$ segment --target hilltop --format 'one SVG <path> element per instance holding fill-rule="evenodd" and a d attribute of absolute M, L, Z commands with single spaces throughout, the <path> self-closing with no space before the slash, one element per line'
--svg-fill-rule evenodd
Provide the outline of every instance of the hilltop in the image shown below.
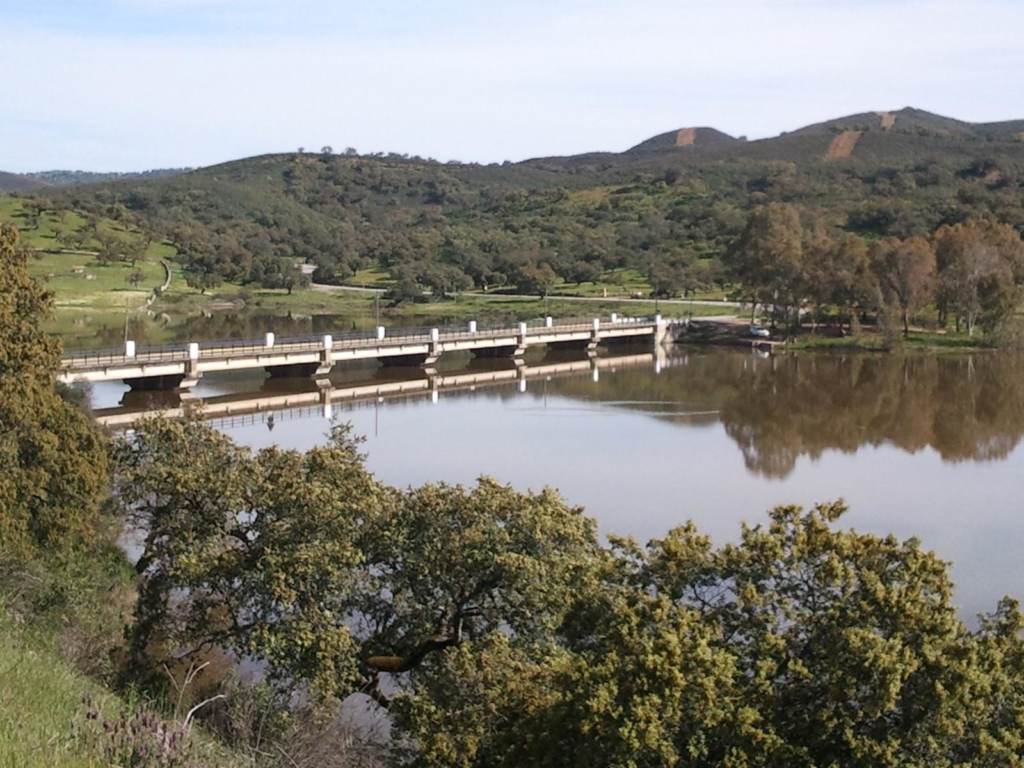
<path fill-rule="evenodd" d="M 661 134 L 646 140 L 627 150 L 626 154 L 633 154 L 645 152 L 658 152 L 668 150 L 700 150 L 708 148 L 720 148 L 730 147 L 742 141 L 716 129 L 707 127 L 683 128 Z"/>

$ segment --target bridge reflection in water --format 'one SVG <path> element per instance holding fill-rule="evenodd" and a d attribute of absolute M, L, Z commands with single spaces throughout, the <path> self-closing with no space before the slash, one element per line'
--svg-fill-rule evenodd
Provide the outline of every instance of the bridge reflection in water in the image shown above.
<path fill-rule="evenodd" d="M 474 359 L 462 368 L 443 372 L 411 368 L 381 368 L 369 371 L 349 371 L 349 379 L 268 378 L 258 391 L 196 397 L 192 393 L 177 391 L 127 391 L 119 406 L 95 409 L 94 414 L 99 424 L 113 430 L 127 430 L 141 420 L 158 416 L 173 418 L 200 418 L 221 429 L 264 422 L 270 425 L 279 419 L 314 418 L 332 419 L 335 405 L 377 403 L 389 400 L 424 398 L 437 402 L 444 393 L 513 385 L 525 393 L 531 381 L 547 381 L 555 378 L 588 377 L 597 382 L 603 370 L 648 368 L 656 373 L 671 365 L 672 360 L 660 347 L 651 352 L 568 358 L 565 353 L 552 352 L 534 363 L 516 363 Z"/>

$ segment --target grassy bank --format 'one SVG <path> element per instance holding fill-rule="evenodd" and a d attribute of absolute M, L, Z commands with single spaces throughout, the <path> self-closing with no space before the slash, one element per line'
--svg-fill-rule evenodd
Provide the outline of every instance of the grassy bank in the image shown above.
<path fill-rule="evenodd" d="M 4 614 L 4 608 L 0 603 L 0 768 L 105 768 L 112 765 L 171 765 L 167 762 L 131 761 L 131 754 L 143 746 L 155 743 L 161 727 L 178 727 L 162 720 L 142 703 L 123 699 L 79 672 L 62 657 L 54 637 L 15 626 Z M 182 752 L 192 760 L 189 764 L 221 768 L 232 768 L 246 763 L 196 730 L 191 733 Z M 104 723 L 111 725 L 125 723 L 140 729 L 138 734 L 122 740 L 105 732 Z M 148 735 L 143 723 L 158 723 Z"/>
<path fill-rule="evenodd" d="M 914 331 L 908 336 L 888 339 L 881 334 L 873 333 L 864 333 L 854 336 L 834 337 L 805 334 L 798 337 L 787 345 L 790 349 L 819 349 L 876 351 L 909 350 L 931 350 L 935 351 L 992 348 L 995 344 L 979 336 L 970 336 L 963 334 L 947 333 L 943 334 L 923 331 Z"/>

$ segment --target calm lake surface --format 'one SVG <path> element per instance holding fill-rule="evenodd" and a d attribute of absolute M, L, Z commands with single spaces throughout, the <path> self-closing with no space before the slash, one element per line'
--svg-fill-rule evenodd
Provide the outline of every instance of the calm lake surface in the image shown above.
<path fill-rule="evenodd" d="M 485 473 L 525 490 L 551 486 L 599 520 L 602 530 L 649 540 L 690 518 L 719 541 L 735 539 L 742 523 L 761 523 L 770 506 L 845 498 L 852 509 L 843 524 L 863 530 L 917 538 L 952 563 L 958 602 L 966 618 L 993 607 L 1002 594 L 1024 596 L 1024 504 L 1024 356 L 1008 353 L 880 355 L 804 351 L 768 357 L 742 350 L 677 347 L 658 360 L 646 349 L 618 349 L 593 365 L 578 357 L 530 357 L 523 372 L 499 363 L 448 361 L 432 383 L 418 370 L 358 368 L 336 371 L 329 407 L 313 383 L 250 375 L 203 379 L 195 393 L 225 416 L 214 422 L 244 445 L 306 448 L 323 440 L 332 423 L 348 422 L 364 437 L 369 468 L 387 483 L 403 486 L 435 481 L 470 483 Z M 176 396 L 130 393 L 121 385 L 96 385 L 91 397 L 99 416 L 179 406 Z"/>

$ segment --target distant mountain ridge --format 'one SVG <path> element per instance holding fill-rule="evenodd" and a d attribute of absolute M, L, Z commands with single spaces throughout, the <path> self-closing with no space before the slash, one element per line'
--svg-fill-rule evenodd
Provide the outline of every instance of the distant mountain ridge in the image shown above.
<path fill-rule="evenodd" d="M 777 161 L 810 164 L 848 160 L 887 164 L 924 161 L 941 155 L 960 161 L 1024 157 L 1024 119 L 974 124 L 911 107 L 897 110 L 856 113 L 812 124 L 772 137 L 749 141 L 708 126 L 678 128 L 651 137 L 621 152 L 598 151 L 566 156 L 539 157 L 501 166 L 560 173 L 622 169 L 650 170 L 672 165 L 727 160 Z M 100 173 L 84 171 L 55 170 L 24 174 L 0 173 L 0 192 L 31 192 L 50 187 L 63 187 L 119 181 L 156 179 L 179 175 L 194 170 L 189 168 L 171 168 L 132 173 Z M 475 163 L 450 163 L 454 166 L 485 167 Z"/>
<path fill-rule="evenodd" d="M 655 135 L 622 152 L 595 152 L 559 157 L 544 157 L 525 160 L 522 164 L 549 171 L 568 170 L 572 172 L 622 170 L 650 171 L 659 168 L 728 160 L 748 160 L 764 162 L 791 162 L 808 165 L 848 160 L 887 165 L 925 162 L 933 158 L 945 156 L 956 161 L 969 161 L 989 156 L 995 159 L 1024 159 L 1024 120 L 972 123 L 910 107 L 897 110 L 857 113 L 819 122 L 771 137 L 748 141 L 745 137 L 735 137 L 712 127 L 685 127 Z"/>
<path fill-rule="evenodd" d="M 77 170 L 50 170 L 20 174 L 0 172 L 0 192 L 29 192 L 49 187 L 64 187 L 123 180 L 152 179 L 172 176 L 187 172 L 192 168 L 168 168 L 148 170 L 139 172 L 96 172 Z"/>

